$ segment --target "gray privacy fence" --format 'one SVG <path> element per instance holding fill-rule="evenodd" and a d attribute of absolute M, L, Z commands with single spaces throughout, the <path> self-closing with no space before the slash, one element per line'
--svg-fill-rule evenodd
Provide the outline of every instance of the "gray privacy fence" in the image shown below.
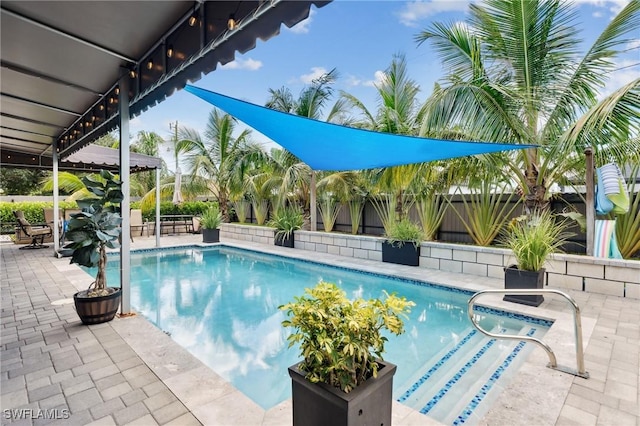
<path fill-rule="evenodd" d="M 470 196 L 457 194 L 451 197 L 452 206 L 448 207 L 435 240 L 442 242 L 472 244 L 473 241 L 467 232 L 462 221 L 451 208 L 455 208 L 466 219 L 468 218 L 464 206 L 463 197 Z M 367 201 L 363 210 L 358 234 L 379 236 L 384 234 L 382 223 L 372 203 Z M 578 194 L 562 194 L 552 199 L 551 208 L 553 212 L 576 211 L 585 215 L 585 204 Z M 576 235 L 569 239 L 569 243 L 563 247 L 564 252 L 582 254 L 586 253 L 586 235 L 577 224 L 569 230 Z M 351 223 L 348 205 L 343 205 L 338 215 L 333 231 L 351 233 Z M 415 206 L 410 209 L 410 218 L 419 224 L 419 218 Z M 324 230 L 320 213 L 318 212 L 317 230 Z M 511 216 L 516 217 L 522 215 L 522 206 L 518 206 Z M 251 208 L 247 222 L 256 223 L 255 216 Z M 513 196 L 510 204 L 516 204 L 518 196 Z M 506 193 L 502 200 L 504 204 L 509 198 Z M 447 202 L 441 199 L 442 204 Z M 506 210 L 510 210 L 510 206 Z"/>

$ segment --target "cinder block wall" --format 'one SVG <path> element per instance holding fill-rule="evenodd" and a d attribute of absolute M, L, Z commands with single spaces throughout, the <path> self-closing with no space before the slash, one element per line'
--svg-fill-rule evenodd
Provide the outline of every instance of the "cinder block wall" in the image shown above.
<path fill-rule="evenodd" d="M 554 254 L 546 265 L 546 283 L 550 288 L 568 289 L 640 299 L 640 261 L 605 259 L 576 255 Z M 420 267 L 452 272 L 499 278 L 504 277 L 504 267 L 514 264 L 515 260 L 509 250 L 500 248 L 433 242 L 422 242 L 421 247 Z M 295 231 L 295 249 L 334 254 L 350 257 L 382 261 L 382 244 L 384 238 L 349 234 L 303 231 Z M 269 244 L 273 244 L 274 228 L 233 224 L 223 224 L 221 228 L 221 238 Z"/>

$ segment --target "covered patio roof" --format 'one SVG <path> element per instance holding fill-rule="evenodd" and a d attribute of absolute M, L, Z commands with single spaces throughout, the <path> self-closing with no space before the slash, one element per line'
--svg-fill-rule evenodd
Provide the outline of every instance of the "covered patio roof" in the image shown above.
<path fill-rule="evenodd" d="M 90 144 L 79 150 L 63 160 L 59 161 L 59 170 L 67 171 L 94 172 L 101 169 L 109 170 L 116 173 L 119 169 L 120 159 L 119 150 L 102 146 Z M 45 155 L 37 156 L 31 154 L 8 150 L 3 149 L 0 153 L 1 160 L 0 167 L 36 168 L 50 170 L 53 166 L 53 157 Z M 130 155 L 130 173 L 162 168 L 162 160 L 159 158 L 131 152 Z"/>
<path fill-rule="evenodd" d="M 129 94 L 129 116 L 134 117 L 200 77 L 216 69 L 217 65 L 233 61 L 236 51 L 243 53 L 254 48 L 257 39 L 266 40 L 279 33 L 281 24 L 291 27 L 308 16 L 311 5 L 322 7 L 330 1 L 284 1 L 280 0 L 228 1 L 18 1 L 8 0 L 1 3 L 0 65 L 2 73 L 0 96 L 0 150 L 24 155 L 24 160 L 46 154 L 50 157 L 54 148 L 63 159 L 118 126 L 119 79 L 126 75 L 130 75 Z M 235 25 L 228 25 L 232 16 Z"/>

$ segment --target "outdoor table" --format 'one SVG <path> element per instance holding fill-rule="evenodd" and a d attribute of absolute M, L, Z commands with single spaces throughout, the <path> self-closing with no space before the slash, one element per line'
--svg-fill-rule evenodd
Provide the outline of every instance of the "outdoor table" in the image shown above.
<path fill-rule="evenodd" d="M 180 232 L 181 229 L 183 229 L 187 232 L 193 233 L 193 215 L 160 215 L 160 230 L 161 236 L 164 232 L 168 235 L 174 235 Z M 176 229 L 178 230 L 176 233 Z"/>

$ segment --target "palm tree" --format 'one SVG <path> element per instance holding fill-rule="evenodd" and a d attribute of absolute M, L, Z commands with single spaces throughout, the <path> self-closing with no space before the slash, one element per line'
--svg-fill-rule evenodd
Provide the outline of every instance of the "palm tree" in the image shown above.
<path fill-rule="evenodd" d="M 160 146 L 165 143 L 161 136 L 154 132 L 150 132 L 142 130 L 138 132 L 136 140 L 130 146 L 131 152 L 134 152 L 155 157 L 160 157 Z M 150 170 L 133 174 L 130 179 L 131 195 L 138 196 L 142 196 L 151 191 L 155 190 L 155 172 Z M 166 174 L 166 165 L 162 159 L 163 174 Z"/>
<path fill-rule="evenodd" d="M 177 147 L 184 155 L 184 161 L 193 183 L 203 179 L 209 183 L 209 188 L 213 193 L 218 202 L 224 222 L 229 222 L 229 207 L 230 195 L 236 187 L 241 186 L 248 169 L 252 167 L 252 163 L 266 155 L 258 144 L 252 143 L 250 139 L 251 133 L 250 129 L 244 129 L 239 135 L 234 136 L 235 127 L 237 122 L 232 116 L 225 114 L 214 108 L 209 115 L 203 138 L 198 132 L 192 129 L 180 128 L 180 140 Z"/>
<path fill-rule="evenodd" d="M 277 90 L 269 89 L 270 97 L 264 106 L 269 108 L 317 120 L 322 118 L 324 108 L 330 101 L 333 95 L 332 85 L 338 77 L 338 73 L 335 68 L 313 81 L 313 83 L 303 89 L 299 97 L 295 99 L 289 88 L 283 87 Z M 311 188 L 311 168 L 285 149 L 272 151 L 275 163 L 274 172 L 280 183 L 280 202 L 284 201 L 288 195 L 293 195 L 302 208 L 305 221 L 305 230 L 309 227 L 311 213 L 310 199 L 311 191 L 316 189 Z M 332 121 L 341 115 L 344 111 L 344 102 L 336 102 L 328 113 L 326 121 Z"/>
<path fill-rule="evenodd" d="M 406 58 L 401 54 L 396 54 L 385 72 L 383 80 L 376 85 L 378 102 L 378 110 L 374 113 L 369 111 L 360 100 L 345 92 L 341 92 L 341 98 L 345 100 L 349 106 L 359 111 L 364 119 L 354 124 L 358 127 L 381 132 L 408 135 L 416 135 L 418 131 L 418 110 L 417 96 L 419 89 L 417 83 L 408 77 Z M 409 205 L 406 192 L 424 167 L 422 164 L 414 164 L 390 167 L 367 172 L 377 184 L 378 192 L 392 194 L 395 210 L 393 216 L 397 220 L 401 220 L 407 213 Z"/>
<path fill-rule="evenodd" d="M 559 0 L 487 0 L 482 5 L 470 4 L 470 17 L 466 23 L 435 24 L 416 35 L 417 43 L 431 41 L 449 74 L 434 90 L 424 107 L 421 134 L 438 134 L 454 130 L 468 139 L 501 142 L 516 142 L 539 145 L 535 148 L 491 156 L 498 170 L 508 169 L 521 188 L 527 210 L 546 207 L 548 203 L 547 187 L 571 174 L 580 174 L 581 152 L 590 145 L 602 156 L 615 158 L 622 163 L 631 160 L 637 162 L 640 155 L 639 122 L 640 100 L 640 79 L 635 80 L 598 102 L 599 91 L 605 84 L 608 74 L 615 69 L 615 59 L 637 31 L 640 23 L 640 1 L 633 0 L 614 18 L 583 57 L 577 55 L 580 41 L 576 27 L 574 5 Z"/>

